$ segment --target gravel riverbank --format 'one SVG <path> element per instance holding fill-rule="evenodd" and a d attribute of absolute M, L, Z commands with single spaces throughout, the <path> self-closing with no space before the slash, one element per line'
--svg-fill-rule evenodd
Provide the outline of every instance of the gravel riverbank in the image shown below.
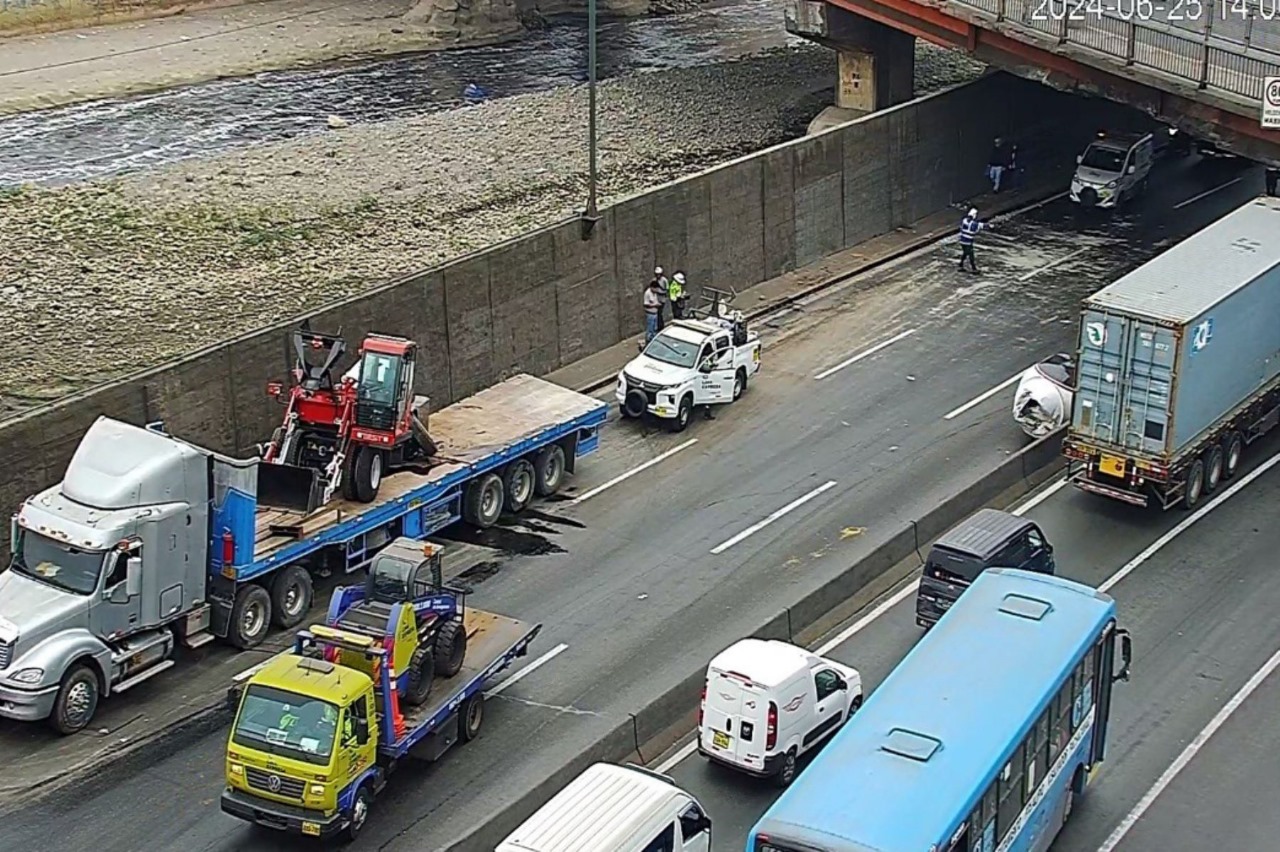
<path fill-rule="evenodd" d="M 47 190 L 30 189 L 0 197 L 6 245 L 0 256 L 0 320 L 10 344 L 0 367 L 0 414 L 11 414 L 375 286 L 389 276 L 426 266 L 571 215 L 584 199 L 586 100 L 585 86 L 499 100 L 467 109 L 375 125 L 344 127 L 321 137 L 257 148 L 204 161 L 187 162 L 120 180 Z M 801 134 L 810 118 L 830 102 L 836 54 L 808 45 L 714 66 L 634 75 L 601 85 L 599 106 L 602 201 L 623 196 Z M 982 67 L 963 56 L 921 44 L 917 49 L 917 94 L 975 77 Z"/>

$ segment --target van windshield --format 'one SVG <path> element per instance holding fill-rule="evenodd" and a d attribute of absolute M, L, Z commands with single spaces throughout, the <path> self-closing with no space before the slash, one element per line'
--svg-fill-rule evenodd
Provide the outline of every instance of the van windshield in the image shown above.
<path fill-rule="evenodd" d="M 979 560 L 969 555 L 943 548 L 934 548 L 930 553 L 925 570 L 925 575 L 951 582 L 959 582 L 972 583 L 984 569 L 984 564 Z"/>
<path fill-rule="evenodd" d="M 1126 152 L 1112 148 L 1091 144 L 1085 152 L 1081 161 L 1081 165 L 1088 168 L 1109 172 L 1119 172 L 1123 170 Z"/>

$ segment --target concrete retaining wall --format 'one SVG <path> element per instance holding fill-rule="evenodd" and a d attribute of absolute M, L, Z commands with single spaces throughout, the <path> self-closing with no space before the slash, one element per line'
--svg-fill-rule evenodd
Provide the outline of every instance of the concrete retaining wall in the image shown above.
<path fill-rule="evenodd" d="M 389 283 L 377 290 L 311 314 L 313 328 L 342 331 L 354 345 L 366 331 L 376 330 L 415 337 L 424 349 L 418 389 L 441 407 L 517 372 L 546 374 L 641 331 L 640 294 L 656 261 L 668 269 L 684 268 L 694 291 L 704 283 L 742 289 L 919 219 L 985 190 L 983 168 L 992 137 L 999 133 L 1016 139 L 1033 168 L 1071 171 L 1076 151 L 1100 124 L 1094 113 L 1110 104 L 1086 101 L 1001 73 L 736 161 L 605 208 L 591 240 L 583 241 L 577 221 L 567 221 Z M 181 360 L 62 400 L 0 424 L 0 506 L 10 512 L 28 495 L 59 480 L 81 434 L 100 413 L 136 423 L 162 419 L 173 433 L 223 452 L 245 453 L 277 424 L 281 411 L 264 393 L 265 382 L 284 375 L 288 331 L 302 318 L 294 319 L 193 354 Z"/>
<path fill-rule="evenodd" d="M 923 565 L 923 554 L 936 536 L 983 506 L 1015 499 L 1051 478 L 1066 465 L 1060 453 L 1063 431 L 1056 432 L 1006 460 L 995 471 L 966 487 L 949 500 L 889 538 L 872 553 L 802 599 L 773 616 L 749 635 L 805 643 L 813 640 L 850 614 L 841 610 L 854 595 L 893 567 L 909 560 L 907 567 L 913 573 Z M 661 755 L 678 737 L 693 727 L 705 671 L 701 666 L 665 693 L 622 720 L 592 746 L 560 767 L 547 767 L 548 778 L 476 828 L 467 837 L 449 847 L 449 852 L 473 852 L 491 849 L 591 763 L 599 761 L 648 763 Z"/>

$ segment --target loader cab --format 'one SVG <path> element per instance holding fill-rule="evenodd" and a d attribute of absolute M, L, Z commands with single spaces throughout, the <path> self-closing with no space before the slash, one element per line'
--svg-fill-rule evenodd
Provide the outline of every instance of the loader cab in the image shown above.
<path fill-rule="evenodd" d="M 406 418 L 413 394 L 416 348 L 412 342 L 404 339 L 371 335 L 362 346 L 355 411 L 355 425 L 366 428 L 398 433 L 407 429 Z"/>
<path fill-rule="evenodd" d="M 441 558 L 442 549 L 436 545 L 408 540 L 397 540 L 379 552 L 371 564 L 366 581 L 366 600 L 387 604 L 393 604 L 417 600 L 440 591 L 443 586 Z"/>

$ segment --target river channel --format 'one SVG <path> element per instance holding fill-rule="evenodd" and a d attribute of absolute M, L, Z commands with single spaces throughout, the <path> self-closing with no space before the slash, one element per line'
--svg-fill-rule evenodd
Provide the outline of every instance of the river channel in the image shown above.
<path fill-rule="evenodd" d="M 302 70 L 263 73 L 250 77 L 210 82 L 130 98 L 102 100 L 20 114 L 0 119 L 0 187 L 25 184 L 56 185 L 132 172 L 183 159 L 206 156 L 227 150 L 325 132 L 330 114 L 352 122 L 377 122 L 464 107 L 463 91 L 470 82 L 485 88 L 492 97 L 504 97 L 582 82 L 586 77 L 586 21 L 565 19 L 509 45 L 400 56 L 392 59 Z M 700 66 L 800 41 L 785 34 L 781 5 L 774 0 L 721 0 L 690 13 L 603 22 L 598 29 L 598 74 L 601 80 L 639 71 Z"/>

